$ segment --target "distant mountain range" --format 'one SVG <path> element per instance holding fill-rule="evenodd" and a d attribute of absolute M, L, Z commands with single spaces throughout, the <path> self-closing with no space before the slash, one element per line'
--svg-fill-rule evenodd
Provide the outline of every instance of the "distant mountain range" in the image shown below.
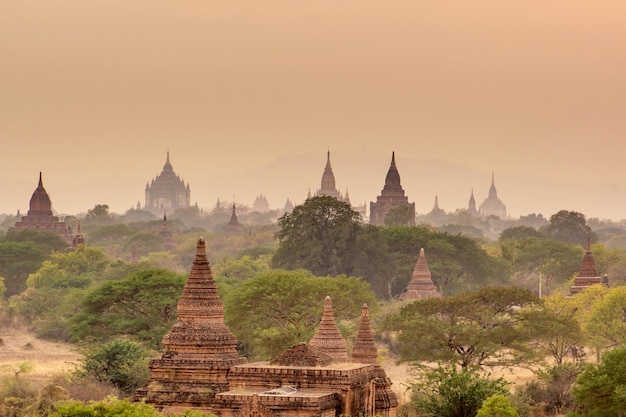
<path fill-rule="evenodd" d="M 200 207 L 211 209 L 218 199 L 251 206 L 256 196 L 262 194 L 266 196 L 272 208 L 282 208 L 288 197 L 296 205 L 306 198 L 309 188 L 313 195 L 319 187 L 326 160 L 326 154 L 303 153 L 283 156 L 262 167 L 236 172 L 219 177 L 202 179 L 188 179 L 184 166 L 174 166 L 175 171 L 190 182 L 192 204 L 197 202 Z M 536 177 L 529 168 L 529 175 L 513 175 L 495 172 L 495 183 L 499 197 L 505 204 L 512 217 L 533 213 L 541 213 L 547 217 L 562 209 L 579 211 L 588 216 L 618 220 L 626 218 L 626 184 L 611 183 L 589 184 L 578 178 L 562 181 Z M 491 184 L 491 172 L 476 170 L 442 160 L 410 159 L 396 154 L 396 161 L 404 190 L 410 201 L 415 202 L 417 213 L 424 214 L 432 209 L 437 194 L 441 209 L 450 212 L 466 207 L 473 188 L 477 206 L 486 198 Z M 149 172 L 142 181 L 133 172 L 134 179 L 114 177 L 70 187 L 59 186 L 49 187 L 44 179 L 44 184 L 51 197 L 55 211 L 72 214 L 83 212 L 97 204 L 108 204 L 113 212 L 122 213 L 139 203 L 143 206 L 145 184 L 153 173 Z M 348 190 L 352 204 L 368 204 L 380 194 L 392 156 L 365 151 L 331 153 L 331 163 L 338 188 L 343 194 Z M 25 214 L 32 193 L 36 186 L 36 178 L 31 181 L 16 181 L 0 178 L 0 186 L 3 196 L 0 206 L 0 212 L 15 214 L 18 208 Z"/>

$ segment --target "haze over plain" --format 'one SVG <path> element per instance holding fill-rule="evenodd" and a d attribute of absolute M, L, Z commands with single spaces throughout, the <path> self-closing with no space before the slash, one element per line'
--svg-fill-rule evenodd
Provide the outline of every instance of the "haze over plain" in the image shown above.
<path fill-rule="evenodd" d="M 273 207 L 281 207 L 288 196 L 297 203 L 318 186 L 329 146 L 339 189 L 348 188 L 353 202 L 373 201 L 381 191 L 391 151 L 395 149 L 404 188 L 421 214 L 431 209 L 436 192 L 443 208 L 449 211 L 466 206 L 472 187 L 478 203 L 485 197 L 494 170 L 499 194 L 513 216 L 537 212 L 549 215 L 562 207 L 597 217 L 626 218 L 626 168 L 623 155 L 626 132 L 626 3 L 619 1 L 531 1 L 515 4 L 490 0 L 475 2 L 445 1 L 430 2 L 316 1 L 212 2 L 29 0 L 0 4 L 0 136 L 1 140 L 0 187 L 3 191 L 0 213 L 26 209 L 40 170 L 57 211 L 76 214 L 103 202 L 119 213 L 143 200 L 144 183 L 159 173 L 169 149 L 175 171 L 191 184 L 192 201 L 210 208 L 218 197 L 250 204 L 257 194 L 264 193 Z M 288 173 L 275 168 L 281 164 L 292 167 Z"/>

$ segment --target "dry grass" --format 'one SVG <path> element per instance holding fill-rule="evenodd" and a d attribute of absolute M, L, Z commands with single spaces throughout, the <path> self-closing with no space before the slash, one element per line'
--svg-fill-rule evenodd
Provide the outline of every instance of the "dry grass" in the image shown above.
<path fill-rule="evenodd" d="M 0 331 L 0 338 L 3 342 L 0 346 L 0 373 L 4 379 L 8 373 L 12 377 L 22 364 L 26 362 L 30 365 L 31 370 L 28 374 L 29 379 L 48 381 L 63 373 L 73 370 L 81 355 L 77 353 L 72 345 L 38 339 L 22 328 L 3 327 Z"/>

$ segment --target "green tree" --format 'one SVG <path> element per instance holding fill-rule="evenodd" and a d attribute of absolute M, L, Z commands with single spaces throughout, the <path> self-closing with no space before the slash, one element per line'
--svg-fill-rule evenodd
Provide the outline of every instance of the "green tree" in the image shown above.
<path fill-rule="evenodd" d="M 520 390 L 535 410 L 552 415 L 564 415 L 574 409 L 575 405 L 572 389 L 578 375 L 582 372 L 583 368 L 580 364 L 573 364 L 556 365 L 537 372 L 537 379 L 529 382 L 520 388 Z"/>
<path fill-rule="evenodd" d="M 532 344 L 533 348 L 542 355 L 550 355 L 558 365 L 562 364 L 566 356 L 576 350 L 581 349 L 585 342 L 582 327 L 578 319 L 577 311 L 579 307 L 572 299 L 560 294 L 555 294 L 541 299 L 542 303 L 525 310 L 524 314 L 530 325 Z"/>
<path fill-rule="evenodd" d="M 511 240 L 520 240 L 530 238 L 542 239 L 544 236 L 543 234 L 533 227 L 526 226 L 522 225 L 510 227 L 501 232 L 500 237 L 500 241 Z"/>
<path fill-rule="evenodd" d="M 159 348 L 162 337 L 173 324 L 175 320 L 176 305 L 179 299 L 187 277 L 163 269 L 151 268 L 134 272 L 122 280 L 105 282 L 85 297 L 81 307 L 81 311 L 70 319 L 71 335 L 72 340 L 79 340 L 88 336 L 100 340 L 115 336 L 128 336 L 144 343 L 153 348 Z"/>
<path fill-rule="evenodd" d="M 91 375 L 101 382 L 109 383 L 126 395 L 130 395 L 138 388 L 144 385 L 149 377 L 148 362 L 150 353 L 138 343 L 128 339 L 118 339 L 107 343 L 90 346 L 85 348 L 84 357 L 79 370 L 84 375 Z"/>
<path fill-rule="evenodd" d="M 402 204 L 391 208 L 384 218 L 384 222 L 385 226 L 409 226 L 415 224 L 415 214 L 414 210 L 411 206 Z"/>
<path fill-rule="evenodd" d="M 444 367 L 439 365 L 437 369 L 424 371 L 419 379 L 410 383 L 409 387 L 412 393 L 411 406 L 417 411 L 419 416 L 430 417 L 474 417 L 485 400 L 495 395 L 503 395 L 508 392 L 507 383 L 501 378 L 493 380 L 481 375 L 479 368 L 471 367 L 457 370 L 455 366 Z"/>
<path fill-rule="evenodd" d="M 485 400 L 475 416 L 478 417 L 519 417 L 518 413 L 511 405 L 508 399 L 505 395 L 499 394 L 495 394 Z"/>
<path fill-rule="evenodd" d="M 360 215 L 347 204 L 332 197 L 322 196 L 307 199 L 303 204 L 296 206 L 291 213 L 287 213 L 278 219 L 278 223 L 281 229 L 276 235 L 279 240 L 279 245 L 272 260 L 273 267 L 292 269 L 307 269 L 317 275 L 329 275 L 334 276 L 344 273 L 350 273 L 350 260 L 354 252 L 357 237 L 361 224 Z"/>
<path fill-rule="evenodd" d="M 139 402 L 132 402 L 128 400 L 121 400 L 113 398 L 109 398 L 103 401 L 86 403 L 79 401 L 67 401 L 57 405 L 57 410 L 49 417 L 121 417 L 164 417 L 164 414 L 159 413 L 155 408 L 150 405 Z M 186 410 L 180 414 L 168 414 L 169 417 L 208 417 L 212 414 L 207 414 L 197 410 Z"/>
<path fill-rule="evenodd" d="M 309 340 L 321 318 L 325 296 L 329 295 L 333 303 L 333 310 L 337 321 L 359 317 L 363 304 L 367 303 L 372 311 L 376 311 L 378 306 L 374 295 L 368 285 L 358 278 L 342 276 L 334 277 L 317 277 L 304 270 L 295 271 L 273 270 L 250 279 L 231 292 L 225 300 L 225 313 L 226 323 L 248 352 L 249 356 L 266 359 L 273 357 L 296 343 Z"/>
<path fill-rule="evenodd" d="M 399 338 L 401 345 L 401 361 L 444 361 L 459 365 L 465 369 L 474 366 L 503 366 L 517 364 L 532 357 L 528 343 L 530 336 L 524 316 L 518 309 L 538 304 L 538 298 L 528 291 L 517 287 L 507 288 L 485 288 L 475 292 L 465 293 L 456 296 L 419 300 L 403 306 L 397 314 L 392 315 L 385 320 L 385 329 L 400 331 Z"/>
<path fill-rule="evenodd" d="M 586 330 L 594 336 L 603 350 L 618 346 L 622 346 L 626 345 L 626 287 L 619 287 L 609 289 L 608 293 L 600 300 L 593 307 L 586 323 Z"/>
<path fill-rule="evenodd" d="M 582 246 L 586 248 L 587 240 L 589 237 L 594 243 L 597 239 L 596 235 L 587 224 L 584 214 L 573 211 L 562 210 L 550 216 L 549 224 L 541 228 L 541 231 L 550 237 L 558 241 Z"/>
<path fill-rule="evenodd" d="M 589 365 L 578 378 L 573 388 L 573 392 L 577 407 L 573 415 L 588 417 L 622 417 L 626 408 L 626 371 L 626 347 L 623 346 L 604 353 L 600 363 Z"/>

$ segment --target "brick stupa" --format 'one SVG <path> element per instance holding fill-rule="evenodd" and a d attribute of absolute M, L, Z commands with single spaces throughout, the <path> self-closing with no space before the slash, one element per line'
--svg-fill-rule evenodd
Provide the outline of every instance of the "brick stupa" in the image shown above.
<path fill-rule="evenodd" d="M 159 234 L 163 239 L 163 247 L 166 251 L 170 252 L 175 253 L 176 247 L 174 240 L 167 221 L 167 216 L 165 212 L 164 214 L 161 229 Z"/>
<path fill-rule="evenodd" d="M 400 298 L 401 300 L 412 299 L 422 299 L 434 297 L 441 297 L 436 288 L 432 280 L 432 278 L 425 255 L 424 249 L 420 248 L 420 253 L 413 272 L 411 281 L 409 283 L 405 292 L 401 294 Z"/>
<path fill-rule="evenodd" d="M 364 363 L 377 364 L 377 349 L 371 328 L 369 317 L 369 310 L 367 304 L 364 304 L 362 309 L 360 323 L 353 349 L 352 350 L 352 362 L 359 363 Z"/>
<path fill-rule="evenodd" d="M 196 255 L 188 278 L 177 306 L 177 321 L 171 329 L 163 338 L 164 353 L 157 359 L 150 360 L 150 379 L 146 387 L 136 392 L 136 399 L 145 399 L 145 402 L 165 411 L 170 407 L 172 411 L 194 408 L 209 410 L 209 405 L 217 393 L 228 390 L 227 374 L 232 366 L 248 362 L 236 350 L 237 340 L 224 323 L 224 309 L 213 278 L 205 250 L 205 240 L 200 238 L 197 243 Z"/>
<path fill-rule="evenodd" d="M 333 311 L 330 297 L 326 296 L 324 303 L 324 308 L 322 317 L 318 328 L 312 339 L 309 341 L 309 345 L 324 353 L 330 357 L 335 361 L 348 361 L 347 344 L 336 324 Z"/>
<path fill-rule="evenodd" d="M 586 252 L 583 258 L 582 268 L 578 275 L 574 280 L 574 285 L 570 287 L 570 294 L 573 295 L 592 285 L 599 284 L 603 284 L 603 278 L 600 277 L 595 267 L 595 261 L 591 249 L 590 237 L 588 238 Z"/>
<path fill-rule="evenodd" d="M 376 202 L 370 202 L 370 224 L 377 225 L 384 225 L 384 221 L 386 216 L 393 207 L 402 206 L 407 206 L 409 210 L 413 215 L 409 220 L 407 225 L 412 226 L 415 224 L 415 203 L 409 203 L 401 184 L 401 179 L 395 161 L 395 152 L 393 152 L 390 166 L 385 179 L 385 183 L 380 195 L 377 198 Z"/>

